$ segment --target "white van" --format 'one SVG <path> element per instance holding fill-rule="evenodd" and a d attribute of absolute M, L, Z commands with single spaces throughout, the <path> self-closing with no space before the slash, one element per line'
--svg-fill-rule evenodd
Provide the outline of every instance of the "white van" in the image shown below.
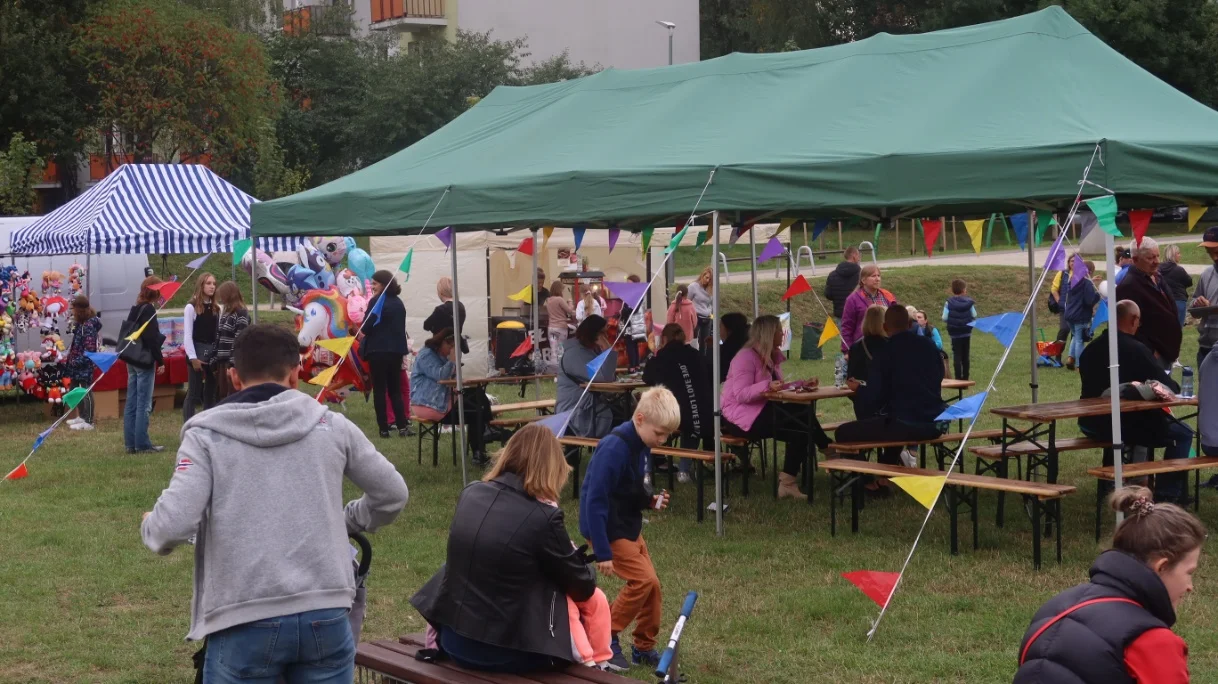
<path fill-rule="evenodd" d="M 14 256 L 10 254 L 10 239 L 13 232 L 35 221 L 41 217 L 0 217 L 0 265 L 15 265 L 18 269 L 30 271 L 36 289 L 41 289 L 41 274 L 48 270 L 58 271 L 66 276 L 71 265 L 78 263 L 88 268 L 85 287 L 92 305 L 103 321 L 102 337 L 112 341 L 116 339 L 121 321 L 125 319 L 134 303 L 148 263 L 146 254 L 113 254 L 93 255 L 90 259 L 84 255 L 70 255 L 30 257 Z M 37 329 L 16 335 L 16 348 L 21 351 L 37 349 L 40 342 Z M 66 279 L 63 294 L 67 299 L 68 291 Z M 65 337 L 65 344 L 71 340 Z"/>

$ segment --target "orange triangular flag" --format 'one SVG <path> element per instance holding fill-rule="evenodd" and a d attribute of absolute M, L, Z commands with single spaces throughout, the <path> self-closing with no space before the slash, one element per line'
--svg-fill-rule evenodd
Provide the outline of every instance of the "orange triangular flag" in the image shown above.
<path fill-rule="evenodd" d="M 792 283 L 782 297 L 783 302 L 795 296 L 812 290 L 811 286 L 803 275 L 799 275 Z"/>
<path fill-rule="evenodd" d="M 513 352 L 509 358 L 516 358 L 524 355 L 530 352 L 533 348 L 532 336 L 526 336 L 526 338 Z"/>
<path fill-rule="evenodd" d="M 900 573 L 859 570 L 842 574 L 842 577 L 854 584 L 867 596 L 877 603 L 881 608 L 885 607 L 892 594 Z"/>
<path fill-rule="evenodd" d="M 22 463 L 5 476 L 5 480 L 15 480 L 24 478 L 28 476 L 28 470 L 26 464 Z"/>

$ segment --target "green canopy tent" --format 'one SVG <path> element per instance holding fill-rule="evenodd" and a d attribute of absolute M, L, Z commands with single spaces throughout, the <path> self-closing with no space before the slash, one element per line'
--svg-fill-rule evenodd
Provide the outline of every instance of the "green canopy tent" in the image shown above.
<path fill-rule="evenodd" d="M 1210 203 L 1218 193 L 1218 114 L 1170 87 L 1108 47 L 1057 6 L 1018 18 L 920 35 L 879 35 L 855 43 L 801 52 L 759 55 L 735 54 L 706 62 L 637 71 L 605 71 L 589 77 L 552 85 L 497 89 L 449 125 L 398 154 L 324 186 L 252 207 L 253 233 L 258 236 L 315 234 L 382 235 L 453 226 L 456 231 L 558 224 L 635 229 L 684 220 L 695 207 L 733 213 L 747 220 L 776 215 L 805 217 L 855 215 L 872 220 L 1016 210 L 1060 210 L 1073 204 L 1080 171 L 1100 146 L 1091 180 L 1117 194 L 1123 207 L 1182 202 Z M 1099 187 L 1087 187 L 1087 195 L 1108 194 Z"/>

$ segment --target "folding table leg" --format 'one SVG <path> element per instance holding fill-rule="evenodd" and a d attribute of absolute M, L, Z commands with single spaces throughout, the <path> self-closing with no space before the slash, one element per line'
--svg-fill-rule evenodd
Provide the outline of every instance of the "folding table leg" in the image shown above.
<path fill-rule="evenodd" d="M 950 532 L 950 551 L 953 556 L 958 555 L 958 498 L 955 487 L 948 486 L 947 489 L 947 505 L 949 514 Z"/>
<path fill-rule="evenodd" d="M 696 506 L 697 510 L 696 519 L 699 524 L 703 521 L 704 513 L 704 468 L 702 462 L 695 462 L 696 474 Z"/>
<path fill-rule="evenodd" d="M 1039 570 L 1041 566 L 1041 545 L 1042 529 L 1041 525 L 1042 517 L 1042 505 L 1039 499 L 1035 497 L 1025 495 L 1025 500 L 1029 502 L 1031 507 L 1032 515 L 1033 551 L 1034 569 Z"/>
<path fill-rule="evenodd" d="M 831 536 L 835 536 L 836 530 L 836 518 L 838 495 L 836 490 L 839 479 L 834 473 L 830 472 L 830 488 L 829 492 L 830 510 Z"/>
<path fill-rule="evenodd" d="M 1056 544 L 1056 555 L 1057 563 L 1060 565 L 1062 561 L 1062 528 L 1061 499 L 1053 499 L 1053 505 L 1054 515 L 1056 522 L 1055 526 Z"/>
<path fill-rule="evenodd" d="M 573 465 L 573 499 L 578 500 L 581 483 L 580 478 L 580 471 L 582 459 L 582 448 L 577 447 L 574 451 L 575 457 Z"/>
<path fill-rule="evenodd" d="M 979 536 L 978 507 L 979 489 L 973 488 L 970 493 L 971 520 L 973 528 L 973 550 L 976 551 L 979 549 Z"/>
<path fill-rule="evenodd" d="M 997 494 L 996 519 L 996 526 L 1001 529 L 1004 525 L 1005 492 L 1000 490 Z M 1009 459 L 1004 456 L 996 465 L 997 467 L 999 476 L 1004 479 L 1009 479 Z"/>
<path fill-rule="evenodd" d="M 861 508 L 863 493 L 862 478 L 856 477 L 851 486 L 852 519 L 851 522 L 852 533 L 857 533 L 859 525 L 859 512 Z"/>

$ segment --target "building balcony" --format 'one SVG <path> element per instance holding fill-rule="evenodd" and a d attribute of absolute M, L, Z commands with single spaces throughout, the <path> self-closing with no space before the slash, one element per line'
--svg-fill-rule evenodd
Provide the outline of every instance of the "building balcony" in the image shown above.
<path fill-rule="evenodd" d="M 297 7 L 284 12 L 283 19 L 283 31 L 290 35 L 299 35 L 311 32 L 325 36 L 346 36 L 350 34 L 350 28 L 345 14 L 346 8 L 333 8 L 327 5 L 317 4 Z"/>
<path fill-rule="evenodd" d="M 92 154 L 89 159 L 89 178 L 90 182 L 95 182 L 103 179 L 119 166 L 125 163 L 134 163 L 134 155 L 121 156 L 112 154 L 108 162 L 104 155 Z"/>
<path fill-rule="evenodd" d="M 54 161 L 48 161 L 40 176 L 32 186 L 37 189 L 44 189 L 57 188 L 62 186 L 57 165 Z"/>
<path fill-rule="evenodd" d="M 366 0 L 371 6 L 371 28 L 375 30 L 385 30 L 408 31 L 422 27 L 447 26 L 444 0 Z"/>

